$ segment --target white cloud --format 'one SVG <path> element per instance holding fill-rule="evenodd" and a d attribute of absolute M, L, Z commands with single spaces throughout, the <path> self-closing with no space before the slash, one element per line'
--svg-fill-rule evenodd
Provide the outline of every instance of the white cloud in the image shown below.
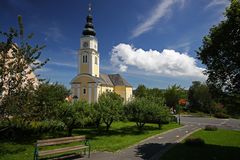
<path fill-rule="evenodd" d="M 76 50 L 68 48 L 62 48 L 62 52 L 66 53 L 67 54 L 77 55 L 78 51 L 79 50 Z"/>
<path fill-rule="evenodd" d="M 73 63 L 59 62 L 55 62 L 51 61 L 51 62 L 48 63 L 50 64 L 60 66 L 68 67 L 73 68 L 77 68 L 77 65 Z"/>
<path fill-rule="evenodd" d="M 128 67 L 125 65 L 120 64 L 119 67 L 119 71 L 122 72 L 126 72 Z"/>
<path fill-rule="evenodd" d="M 64 36 L 61 31 L 58 27 L 54 26 L 55 27 L 50 27 L 45 31 L 43 33 L 46 37 L 45 36 L 45 41 L 48 41 L 50 39 L 54 41 L 55 42 L 59 42 L 64 39 Z"/>
<path fill-rule="evenodd" d="M 136 67 L 138 70 L 156 75 L 163 76 L 178 77 L 176 76 L 191 77 L 197 77 L 203 79 L 207 78 L 206 77 L 202 72 L 205 68 L 201 68 L 196 65 L 196 59 L 193 58 L 186 54 L 181 53 L 177 52 L 174 50 L 165 49 L 161 52 L 160 52 L 156 50 L 152 50 L 146 51 L 142 49 L 137 49 L 130 45 L 121 43 L 116 46 L 112 49 L 111 58 L 111 62 L 115 67 L 119 67 L 119 71 L 127 72 L 128 67 Z"/>
<path fill-rule="evenodd" d="M 148 17 L 146 17 L 146 20 L 139 24 L 138 25 L 134 30 L 133 30 L 131 38 L 137 37 L 146 32 L 152 29 L 157 22 L 162 18 L 169 15 L 168 13 L 171 11 L 171 8 L 173 5 L 178 3 L 180 8 L 184 8 L 183 7 L 185 4 L 185 0 L 162 0 L 157 6 L 155 9 L 153 9 Z"/>
<path fill-rule="evenodd" d="M 226 6 L 231 2 L 228 0 L 211 0 L 207 5 L 205 8 L 206 9 L 211 8 L 209 7 L 220 6 Z"/>
<path fill-rule="evenodd" d="M 190 48 L 191 42 L 185 41 L 183 42 L 181 42 L 174 45 L 169 46 L 166 48 L 171 48 L 177 50 L 181 49 L 182 50 L 186 53 L 189 52 Z"/>

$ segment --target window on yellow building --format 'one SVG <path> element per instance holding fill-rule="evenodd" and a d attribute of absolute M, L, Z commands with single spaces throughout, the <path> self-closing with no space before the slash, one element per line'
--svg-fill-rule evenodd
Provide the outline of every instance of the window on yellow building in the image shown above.
<path fill-rule="evenodd" d="M 86 88 L 83 89 L 83 93 L 85 96 L 86 92 Z"/>
<path fill-rule="evenodd" d="M 83 55 L 83 63 L 87 63 L 87 55 Z"/>
<path fill-rule="evenodd" d="M 96 56 L 95 58 L 95 64 L 97 65 L 98 64 L 98 60 Z"/>

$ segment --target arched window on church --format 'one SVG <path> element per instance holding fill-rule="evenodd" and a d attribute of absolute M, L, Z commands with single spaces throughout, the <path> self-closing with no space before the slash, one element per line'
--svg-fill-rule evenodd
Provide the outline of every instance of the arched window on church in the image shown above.
<path fill-rule="evenodd" d="M 83 55 L 83 63 L 87 63 L 87 55 Z"/>
<path fill-rule="evenodd" d="M 85 96 L 86 92 L 86 88 L 83 88 L 83 93 Z"/>
<path fill-rule="evenodd" d="M 98 63 L 98 59 L 99 58 L 95 57 L 95 62 L 96 66 Z"/>

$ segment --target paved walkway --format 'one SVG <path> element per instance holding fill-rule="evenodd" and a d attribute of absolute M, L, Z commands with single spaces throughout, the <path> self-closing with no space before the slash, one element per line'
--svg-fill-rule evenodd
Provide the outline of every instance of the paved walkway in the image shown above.
<path fill-rule="evenodd" d="M 230 119 L 219 119 L 213 118 L 195 117 L 181 116 L 181 122 L 186 125 L 180 128 L 174 129 L 147 139 L 143 141 L 138 144 L 114 153 L 110 152 L 101 152 L 91 153 L 91 158 L 82 158 L 78 160 L 159 160 L 159 157 L 168 149 L 175 144 L 181 141 L 185 138 L 192 133 L 205 126 L 206 125 L 215 125 L 221 128 L 236 130 L 240 130 L 240 120 Z"/>
<path fill-rule="evenodd" d="M 186 136 L 200 128 L 198 125 L 189 124 L 184 126 L 180 128 L 174 129 L 147 139 L 143 141 L 138 144 L 133 146 L 114 153 L 108 152 L 100 152 L 92 153 L 90 159 L 88 158 L 81 158 L 82 160 L 84 159 L 93 160 L 155 160 L 159 159 L 163 152 L 167 150 L 170 147 L 184 139 Z"/>

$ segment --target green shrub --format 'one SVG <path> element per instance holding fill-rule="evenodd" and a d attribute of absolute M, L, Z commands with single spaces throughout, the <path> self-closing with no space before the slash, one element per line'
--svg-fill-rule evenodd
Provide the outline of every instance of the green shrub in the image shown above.
<path fill-rule="evenodd" d="M 220 113 L 216 113 L 215 112 L 214 117 L 219 118 L 229 118 L 229 115 L 225 114 L 226 113 L 218 112 Z"/>
<path fill-rule="evenodd" d="M 216 131 L 218 128 L 216 126 L 210 125 L 206 125 L 205 128 L 206 131 Z"/>
<path fill-rule="evenodd" d="M 203 139 L 199 138 L 187 138 L 184 143 L 185 144 L 191 146 L 203 146 L 205 143 Z"/>
<path fill-rule="evenodd" d="M 178 120 L 176 116 L 171 116 L 169 118 L 171 123 L 172 122 L 176 122 L 177 124 Z"/>

